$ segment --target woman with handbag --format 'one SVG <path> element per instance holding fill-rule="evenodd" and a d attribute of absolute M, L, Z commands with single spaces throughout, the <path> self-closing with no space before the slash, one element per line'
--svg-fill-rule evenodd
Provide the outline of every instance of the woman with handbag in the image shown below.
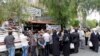
<path fill-rule="evenodd" d="M 64 30 L 63 43 L 63 52 L 64 56 L 69 56 L 70 52 L 70 32 L 69 34 L 67 30 Z"/>

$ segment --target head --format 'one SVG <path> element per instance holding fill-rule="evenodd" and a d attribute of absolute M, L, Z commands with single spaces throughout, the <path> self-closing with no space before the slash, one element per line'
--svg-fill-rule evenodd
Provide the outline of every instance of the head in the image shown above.
<path fill-rule="evenodd" d="M 64 33 L 68 33 L 68 30 L 64 30 Z"/>
<path fill-rule="evenodd" d="M 8 35 L 12 35 L 12 31 L 10 31 L 9 30 Z"/>
<path fill-rule="evenodd" d="M 75 32 L 78 32 L 77 28 L 76 30 L 75 28 Z"/>
<path fill-rule="evenodd" d="M 56 35 L 57 33 L 57 31 L 55 29 L 53 32 L 53 35 Z"/>
<path fill-rule="evenodd" d="M 33 34 L 33 33 L 30 29 L 28 32 L 29 34 Z"/>

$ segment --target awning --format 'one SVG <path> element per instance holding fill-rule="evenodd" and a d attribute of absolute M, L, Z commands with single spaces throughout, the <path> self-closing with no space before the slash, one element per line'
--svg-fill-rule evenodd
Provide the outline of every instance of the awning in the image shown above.
<path fill-rule="evenodd" d="M 33 23 L 44 24 L 54 24 L 54 21 L 50 20 L 33 20 L 28 22 Z"/>

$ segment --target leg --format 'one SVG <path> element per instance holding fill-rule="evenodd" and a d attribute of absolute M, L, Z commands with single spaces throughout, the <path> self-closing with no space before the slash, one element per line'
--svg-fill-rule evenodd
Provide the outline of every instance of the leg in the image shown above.
<path fill-rule="evenodd" d="M 86 45 L 88 45 L 88 37 L 86 37 Z"/>
<path fill-rule="evenodd" d="M 75 48 L 74 52 L 77 53 L 78 53 L 79 49 L 78 51 L 79 45 L 79 43 L 76 43 L 74 44 Z"/>
<path fill-rule="evenodd" d="M 25 47 L 23 45 L 22 50 L 22 56 L 25 56 Z"/>
<path fill-rule="evenodd" d="M 8 52 L 9 56 L 11 56 L 11 48 L 8 48 Z"/>
<path fill-rule="evenodd" d="M 36 47 L 34 45 L 32 48 L 32 56 L 37 56 L 36 51 Z"/>
<path fill-rule="evenodd" d="M 47 49 L 45 49 L 46 53 L 46 56 L 49 56 L 49 44 L 48 42 L 45 48 Z"/>
<path fill-rule="evenodd" d="M 83 46 L 81 46 L 83 50 L 85 47 L 85 40 L 80 40 L 82 41 L 81 45 Z"/>
<path fill-rule="evenodd" d="M 82 40 L 80 40 L 79 44 L 80 44 L 79 46 L 82 50 Z"/>
<path fill-rule="evenodd" d="M 94 49 L 95 52 L 98 52 L 99 48 L 99 42 L 95 44 Z"/>
<path fill-rule="evenodd" d="M 25 56 L 28 56 L 28 46 L 26 46 L 25 49 Z"/>
<path fill-rule="evenodd" d="M 11 56 L 15 56 L 15 47 L 11 47 Z"/>
<path fill-rule="evenodd" d="M 42 52 L 43 52 L 41 47 L 37 50 L 39 50 L 39 52 L 38 56 L 43 56 Z"/>

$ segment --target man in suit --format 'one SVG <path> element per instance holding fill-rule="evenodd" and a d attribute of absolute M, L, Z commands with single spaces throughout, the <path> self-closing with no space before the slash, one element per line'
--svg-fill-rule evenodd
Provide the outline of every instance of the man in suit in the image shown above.
<path fill-rule="evenodd" d="M 91 41 L 93 45 L 92 50 L 96 52 L 98 52 L 99 48 L 99 35 L 97 31 L 98 30 L 94 30 L 91 35 L 90 41 Z"/>
<path fill-rule="evenodd" d="M 74 30 L 76 31 L 71 34 L 71 39 L 72 43 L 74 43 L 75 48 L 74 49 L 74 53 L 78 53 L 79 49 L 78 51 L 79 47 L 79 34 L 77 29 Z"/>

